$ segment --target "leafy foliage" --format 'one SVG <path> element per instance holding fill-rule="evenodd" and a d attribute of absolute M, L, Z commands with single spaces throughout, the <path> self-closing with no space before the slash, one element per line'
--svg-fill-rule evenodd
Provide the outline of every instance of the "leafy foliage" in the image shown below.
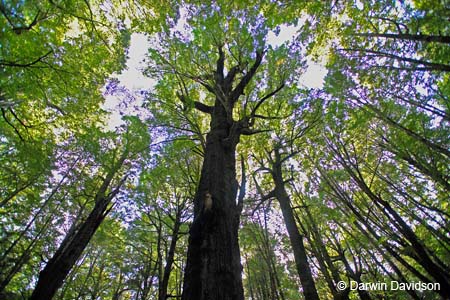
<path fill-rule="evenodd" d="M 240 192 L 236 201 L 244 200 L 239 233 L 245 297 L 253 299 L 299 299 L 304 291 L 296 271 L 292 245 L 283 223 L 281 208 L 274 198 L 274 162 L 279 154 L 282 180 L 320 299 L 448 299 L 450 254 L 449 223 L 450 168 L 449 7 L 444 1 L 378 1 L 285 3 L 281 1 L 162 1 L 0 1 L 0 273 L 0 299 L 25 299 L 31 295 L 40 274 L 62 244 L 86 222 L 101 193 L 112 198 L 98 229 L 68 275 L 54 299 L 162 299 L 182 296 L 189 228 L 194 220 L 194 204 L 208 140 L 213 124 L 211 114 L 218 101 L 217 69 L 223 59 L 223 75 L 233 74 L 230 91 L 234 91 L 247 74 L 252 74 L 228 112 L 229 124 L 247 125 L 237 147 Z M 108 116 L 103 106 L 107 82 L 126 70 L 131 33 L 146 33 L 151 43 L 143 73 L 157 81 L 152 90 L 142 91 L 147 117 L 123 114 L 123 125 L 108 130 Z M 339 291 L 339 281 L 364 283 L 397 281 L 440 283 L 440 290 Z M 328 72 L 323 88 L 302 88 L 299 82 L 311 58 L 325 63 Z M 281 34 L 287 25 L 299 29 L 289 41 L 275 47 L 269 36 Z"/>

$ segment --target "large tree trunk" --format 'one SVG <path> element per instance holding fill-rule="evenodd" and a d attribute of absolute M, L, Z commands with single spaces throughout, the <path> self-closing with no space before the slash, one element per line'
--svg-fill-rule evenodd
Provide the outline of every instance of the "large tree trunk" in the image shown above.
<path fill-rule="evenodd" d="M 61 286 L 72 268 L 81 255 L 99 226 L 106 216 L 109 211 L 109 207 L 112 200 L 118 192 L 125 178 L 121 182 L 112 192 L 108 193 L 107 192 L 113 179 L 126 157 L 125 152 L 116 167 L 107 174 L 95 197 L 95 205 L 86 220 L 79 226 L 74 228 L 74 230 L 68 233 L 56 252 L 39 275 L 38 281 L 34 290 L 29 300 L 48 300 L 52 299 L 56 292 Z"/>
<path fill-rule="evenodd" d="M 105 216 L 103 207 L 106 207 L 107 203 L 105 198 L 100 204 L 96 206 L 87 219 L 76 233 L 67 237 L 63 242 L 53 257 L 49 261 L 45 267 L 40 273 L 38 282 L 34 290 L 30 300 L 47 300 L 52 299 L 57 290 L 61 285 L 73 266 L 81 255 L 93 235 Z"/>
<path fill-rule="evenodd" d="M 207 136 L 204 152 L 204 158 L 199 185 L 194 200 L 194 220 L 191 226 L 182 300 L 244 300 L 241 271 L 240 252 L 238 241 L 238 231 L 243 195 L 238 196 L 240 201 L 236 201 L 238 186 L 236 178 L 235 154 L 240 135 L 250 135 L 258 132 L 252 129 L 258 108 L 267 100 L 283 88 L 283 84 L 257 101 L 250 114 L 237 121 L 233 119 L 233 108 L 256 72 L 263 59 L 263 51 L 256 51 L 256 58 L 251 67 L 247 69 L 247 64 L 232 66 L 225 77 L 224 70 L 225 55 L 222 46 L 218 46 L 218 54 L 217 67 L 213 76 L 214 84 L 200 76 L 194 79 L 215 96 L 214 106 L 209 106 L 199 102 L 194 102 L 194 108 L 211 115 L 210 130 Z M 180 101 L 186 101 L 186 95 L 179 95 Z"/>
<path fill-rule="evenodd" d="M 231 126 L 227 119 L 226 113 L 221 104 L 216 102 L 215 110 L 211 115 L 211 128 L 206 140 L 206 148 L 199 186 L 194 201 L 194 220 L 190 230 L 189 244 L 182 300 L 213 300 L 220 299 L 235 300 L 244 299 L 241 273 L 240 252 L 238 241 L 238 231 L 240 211 L 236 202 L 238 184 L 236 180 L 235 151 L 239 136 L 230 136 Z"/>
<path fill-rule="evenodd" d="M 275 150 L 275 159 L 271 173 L 275 184 L 274 194 L 280 205 L 286 227 L 293 251 L 297 270 L 303 290 L 304 295 L 306 300 L 319 300 L 319 298 L 312 275 L 303 241 L 303 237 L 300 233 L 297 226 L 290 203 L 290 199 L 285 188 L 285 183 L 282 174 L 282 161 L 278 147 Z"/>

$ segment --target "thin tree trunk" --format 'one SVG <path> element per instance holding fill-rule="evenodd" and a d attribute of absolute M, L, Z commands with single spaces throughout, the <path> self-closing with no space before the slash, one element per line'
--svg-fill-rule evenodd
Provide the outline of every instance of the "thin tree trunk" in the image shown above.
<path fill-rule="evenodd" d="M 290 203 L 290 199 L 285 188 L 285 183 L 282 174 L 282 162 L 279 149 L 275 147 L 275 159 L 272 171 L 272 175 L 275 185 L 274 193 L 276 198 L 279 202 L 293 251 L 297 270 L 303 289 L 303 293 L 306 300 L 318 300 L 319 298 L 314 282 L 309 264 L 307 258 L 306 250 L 303 241 L 303 237 L 300 233 L 297 226 Z"/>
<path fill-rule="evenodd" d="M 373 193 L 364 180 L 361 175 L 356 173 L 358 169 L 356 166 L 350 166 L 337 148 L 332 148 L 336 155 L 339 161 L 347 172 L 353 179 L 360 188 L 375 204 L 381 208 L 381 212 L 386 215 L 387 218 L 393 221 L 393 223 L 403 236 L 411 245 L 417 255 L 413 258 L 422 266 L 425 271 L 441 284 L 441 290 L 437 291 L 442 297 L 447 298 L 449 297 L 450 286 L 448 272 L 440 267 L 432 260 L 428 254 L 429 250 L 423 245 L 411 228 L 395 210 L 391 207 L 389 203 Z M 387 250 L 398 260 L 406 266 L 410 264 L 402 260 L 400 254 L 389 247 L 388 244 L 384 244 Z M 366 228 L 378 239 L 381 238 L 370 227 Z M 362 222 L 366 222 L 364 218 L 358 214 L 356 210 L 352 210 Z M 352 209 L 349 201 L 345 203 Z M 415 274 L 419 276 L 420 272 Z"/>
<path fill-rule="evenodd" d="M 255 299 L 255 298 L 253 290 L 253 279 L 248 262 L 248 258 L 246 257 L 247 277 L 248 286 L 249 296 L 250 294 L 250 299 Z"/>
<path fill-rule="evenodd" d="M 114 177 L 126 158 L 126 153 L 125 151 L 116 166 L 107 175 L 95 197 L 95 206 L 87 218 L 73 233 L 66 236 L 56 252 L 39 275 L 38 281 L 34 290 L 29 300 L 48 300 L 52 299 L 56 292 L 61 286 L 72 268 L 81 255 L 83 251 L 109 211 L 109 207 L 112 200 L 118 192 L 126 177 L 122 179 L 121 183 L 110 193 L 107 192 Z"/>
<path fill-rule="evenodd" d="M 339 291 L 336 287 L 335 283 L 342 281 L 339 273 L 336 267 L 335 267 L 323 241 L 320 233 L 316 223 L 312 215 L 307 206 L 305 206 L 305 210 L 306 214 L 309 224 L 311 234 L 313 238 L 309 238 L 309 241 L 312 247 L 312 251 L 313 251 L 321 269 L 327 283 L 332 293 L 334 300 L 348 300 L 350 290 L 346 289 L 343 291 Z"/>
<path fill-rule="evenodd" d="M 377 58 L 390 58 L 402 62 L 408 62 L 417 66 L 415 67 L 411 67 L 412 70 L 424 70 L 450 72 L 450 65 L 430 62 L 423 60 L 406 57 L 404 57 L 386 52 L 367 49 L 349 48 L 338 49 L 347 52 L 357 52 L 363 54 L 367 56 L 374 56 Z M 418 67 L 417 65 L 421 65 L 424 67 Z M 386 66 L 389 67 L 391 66 Z"/>
<path fill-rule="evenodd" d="M 375 248 L 383 255 L 397 274 L 402 274 L 396 265 L 392 261 L 387 254 L 388 253 L 404 267 L 422 281 L 428 283 L 432 281 L 416 269 L 405 260 L 402 257 L 396 250 L 392 248 L 390 244 L 385 241 L 381 243 L 384 248 L 384 250 L 380 248 L 380 244 L 381 237 L 371 225 L 367 226 L 367 219 L 359 213 L 358 209 L 353 206 L 354 203 L 348 197 L 332 179 L 326 175 L 320 167 L 317 167 L 326 183 L 333 191 L 336 197 L 340 199 L 346 205 L 350 212 L 344 208 L 342 212 L 350 218 L 352 213 L 361 222 L 354 221 L 354 224 L 360 232 L 364 234 Z M 340 227 L 350 235 L 353 235 L 346 226 Z M 363 226 L 359 223 L 366 224 Z M 401 278 L 405 278 L 402 275 Z"/>
<path fill-rule="evenodd" d="M 171 241 L 166 259 L 166 264 L 164 268 L 164 272 L 159 291 L 158 300 L 165 300 L 167 297 L 167 291 L 170 275 L 172 270 L 172 266 L 174 261 L 176 245 L 179 237 L 179 231 L 181 224 L 181 214 L 182 212 L 180 208 L 176 215 L 175 221 L 172 233 Z"/>
<path fill-rule="evenodd" d="M 279 279 L 275 261 L 276 259 L 274 250 L 270 242 L 269 237 L 269 233 L 267 223 L 267 214 L 264 209 L 264 224 L 260 224 L 261 227 L 264 228 L 264 232 L 257 231 L 261 236 L 261 240 L 259 243 L 256 239 L 256 242 L 262 245 L 257 247 L 259 248 L 264 260 L 265 260 L 268 270 L 269 280 L 270 283 L 272 296 L 270 297 L 274 300 L 280 299 L 284 300 L 284 296 Z"/>
<path fill-rule="evenodd" d="M 21 269 L 30 258 L 30 254 L 36 243 L 47 228 L 48 224 L 53 220 L 52 214 L 48 214 L 49 216 L 42 226 L 41 228 L 33 238 L 31 242 L 23 252 L 21 256 L 16 261 L 13 268 L 7 272 L 5 270 L 1 270 L 5 273 L 0 276 L 0 292 L 3 291 L 12 279 Z M 14 241 L 2 255 L 1 254 L 0 263 L 5 260 L 6 260 L 8 256 L 14 249 L 29 230 L 36 220 L 42 213 L 48 205 L 64 182 L 70 170 L 72 170 L 79 159 L 77 158 L 75 161 L 57 184 L 52 190 L 47 198 L 25 227 L 20 233 L 18 237 Z M 55 210 L 59 208 L 59 204 L 55 209 Z"/>
<path fill-rule="evenodd" d="M 380 119 L 385 121 L 392 126 L 402 131 L 409 136 L 422 143 L 431 149 L 444 155 L 448 158 L 450 158 L 450 152 L 447 148 L 435 143 L 422 135 L 404 126 L 390 117 L 374 105 L 373 105 L 368 102 L 367 103 L 359 99 L 357 101 L 366 106 L 377 115 Z"/>

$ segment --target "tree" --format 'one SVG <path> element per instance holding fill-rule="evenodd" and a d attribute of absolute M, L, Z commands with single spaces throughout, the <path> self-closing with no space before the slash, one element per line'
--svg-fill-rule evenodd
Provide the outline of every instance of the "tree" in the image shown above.
<path fill-rule="evenodd" d="M 245 260 L 245 276 L 246 296 L 255 299 L 291 299 L 291 295 L 294 294 L 294 300 L 298 295 L 298 290 L 294 284 L 290 285 L 284 284 L 283 279 L 289 281 L 293 279 L 286 277 L 284 267 L 286 266 L 278 262 L 276 252 L 278 240 L 275 238 L 273 233 L 269 232 L 268 217 L 270 207 L 264 207 L 263 212 L 259 213 L 255 213 L 251 221 L 245 224 L 240 234 L 240 238 Z"/>
<path fill-rule="evenodd" d="M 110 203 L 119 192 L 122 186 L 127 179 L 127 175 L 120 175 L 123 171 L 123 167 L 127 160 L 135 158 L 139 153 L 148 148 L 149 138 L 142 129 L 141 125 L 137 119 L 129 119 L 129 125 L 124 131 L 121 144 L 111 151 L 107 158 L 108 164 L 103 165 L 104 171 L 104 177 L 101 177 L 98 188 L 93 199 L 94 205 L 88 216 L 84 220 L 72 224 L 70 230 L 64 238 L 57 250 L 40 273 L 38 281 L 30 299 L 51 299 L 61 285 L 73 266 L 80 257 L 92 237 L 106 216 L 111 210 L 114 205 Z M 101 147 L 97 148 L 94 146 L 94 151 L 105 151 Z M 117 138 L 115 135 L 109 138 Z M 97 152 L 96 155 L 101 154 Z"/>
<path fill-rule="evenodd" d="M 180 88 L 176 94 L 185 111 L 194 108 L 208 115 L 211 120 L 203 151 L 204 159 L 200 179 L 194 200 L 194 220 L 191 227 L 183 293 L 183 299 L 243 299 L 243 294 L 238 236 L 239 221 L 242 208 L 242 200 L 236 201 L 237 187 L 235 162 L 236 148 L 242 135 L 251 135 L 258 132 L 252 128 L 256 119 L 262 117 L 257 114 L 259 107 L 276 94 L 284 87 L 284 78 L 261 79 L 268 82 L 268 93 L 260 94 L 252 81 L 256 76 L 265 56 L 263 32 L 251 31 L 251 26 L 264 26 L 256 24 L 255 16 L 248 15 L 247 40 L 243 40 L 241 34 L 228 36 L 219 33 L 227 24 L 235 29 L 239 22 L 235 19 L 227 21 L 225 11 L 207 13 L 209 9 L 205 6 L 193 7 L 194 13 L 191 18 L 197 23 L 196 15 L 209 14 L 198 26 L 206 24 L 212 28 L 202 34 L 199 28 L 193 28 L 194 40 L 188 43 L 190 49 L 186 49 L 186 42 L 167 33 L 165 40 L 172 38 L 167 47 L 168 51 L 153 51 L 152 55 L 157 65 L 156 71 L 166 74 L 167 81 L 160 89 L 167 88 L 167 82 L 172 82 L 175 77 Z M 211 104 L 196 100 L 197 92 L 192 90 L 201 86 L 211 96 L 207 96 Z M 251 95 L 243 105 L 239 103 L 243 95 Z M 182 56 L 177 53 L 183 48 L 189 51 Z M 212 57 L 216 57 L 214 66 L 210 61 Z M 240 107 L 244 107 L 243 111 L 237 112 Z M 245 9 L 242 14 L 250 14 Z M 224 5 L 224 9 L 232 9 Z"/>
<path fill-rule="evenodd" d="M 274 147 L 271 151 L 267 151 L 267 163 L 259 162 L 263 164 L 259 169 L 267 172 L 270 174 L 274 187 L 272 191 L 266 194 L 261 195 L 261 201 L 266 201 L 271 198 L 275 198 L 278 200 L 291 244 L 295 259 L 297 272 L 301 282 L 305 299 L 319 299 L 310 267 L 308 261 L 307 253 L 304 245 L 303 238 L 299 231 L 291 204 L 291 201 L 285 186 L 287 183 L 283 176 L 283 164 L 288 160 L 295 155 L 295 152 L 288 154 L 282 152 L 283 145 L 280 143 L 274 145 Z"/>
<path fill-rule="evenodd" d="M 285 3 L 281 1 L 166 1 L 162 2 L 101 0 L 25 1 L 0 1 L 0 252 L 0 299 L 22 299 L 31 298 L 140 300 L 177 298 L 188 299 L 296 299 L 302 291 L 307 299 L 447 299 L 450 282 L 449 196 L 450 188 L 449 22 L 447 4 L 442 1 L 334 1 Z M 146 90 L 114 93 L 121 88 L 118 74 L 132 65 L 126 64 L 131 33 L 146 35 L 150 43 L 145 74 L 157 82 Z M 432 290 L 339 290 L 341 281 L 350 284 L 422 282 L 436 288 Z M 109 117 L 102 104 L 113 95 L 123 106 L 143 107 L 137 116 L 128 116 L 125 110 L 120 111 L 125 125 L 112 130 L 105 129 Z M 322 89 L 302 88 L 302 72 L 312 58 L 322 63 L 328 72 Z M 291 35 L 283 44 L 273 41 L 287 32 Z"/>

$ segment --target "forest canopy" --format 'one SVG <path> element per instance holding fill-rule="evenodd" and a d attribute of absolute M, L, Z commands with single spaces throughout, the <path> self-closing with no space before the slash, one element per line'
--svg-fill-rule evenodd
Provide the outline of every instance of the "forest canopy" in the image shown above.
<path fill-rule="evenodd" d="M 236 1 L 0 0 L 0 300 L 33 299 L 191 300 L 388 299 L 450 299 L 450 5 L 442 0 L 382 1 Z M 145 41 L 145 57 L 139 64 L 140 77 L 148 86 L 136 81 L 134 87 L 124 83 L 136 58 L 130 50 L 138 37 Z M 314 63 L 325 70 L 324 78 L 310 71 Z M 313 87 L 305 82 L 318 81 Z"/>

